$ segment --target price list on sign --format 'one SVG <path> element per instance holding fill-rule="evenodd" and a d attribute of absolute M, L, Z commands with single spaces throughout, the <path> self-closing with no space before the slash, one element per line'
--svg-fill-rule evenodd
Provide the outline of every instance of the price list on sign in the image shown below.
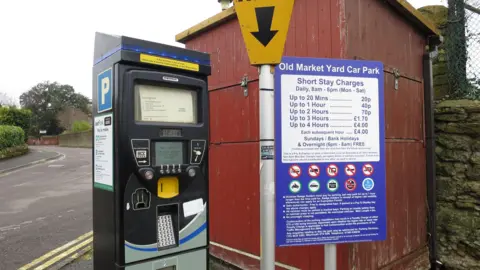
<path fill-rule="evenodd" d="M 281 97 L 281 106 L 288 109 L 282 110 L 282 119 L 288 119 L 288 125 L 282 125 L 282 135 L 291 139 L 282 141 L 282 162 L 297 161 L 313 162 L 334 161 L 352 161 L 379 160 L 379 129 L 378 112 L 378 80 L 374 78 L 348 78 L 333 76 L 313 76 L 283 75 L 281 79 L 282 90 Z"/>
<path fill-rule="evenodd" d="M 345 60 L 285 57 L 275 70 L 275 129 L 276 147 L 275 151 L 276 175 L 276 199 L 277 245 L 281 246 L 372 241 L 385 239 L 386 210 L 385 185 L 383 64 L 378 62 Z"/>

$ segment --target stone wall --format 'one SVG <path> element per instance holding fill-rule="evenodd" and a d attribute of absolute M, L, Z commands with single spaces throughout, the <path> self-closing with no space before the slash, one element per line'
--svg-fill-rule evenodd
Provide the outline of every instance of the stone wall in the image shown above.
<path fill-rule="evenodd" d="M 437 103 L 435 113 L 437 167 L 437 242 L 439 260 L 446 265 L 448 269 L 460 270 L 480 269 L 480 101 L 458 100 L 448 100 Z M 433 76 L 434 96 L 436 100 L 449 99 L 450 85 L 448 81 L 447 53 L 443 43 L 439 48 L 438 56 L 433 61 Z M 433 22 L 447 40 L 446 32 L 448 9 L 441 5 L 424 6 L 418 10 Z"/>
<path fill-rule="evenodd" d="M 437 166 L 437 241 L 440 261 L 444 263 L 448 269 L 458 269 L 467 270 L 480 269 L 480 101 L 458 100 L 442 101 L 436 105 L 435 113 Z"/>
<path fill-rule="evenodd" d="M 43 136 L 39 138 L 31 137 L 28 138 L 27 143 L 29 145 L 58 145 L 58 136 Z"/>
<path fill-rule="evenodd" d="M 58 136 L 59 138 L 59 146 L 66 147 L 75 147 L 88 148 L 92 148 L 92 130 L 87 131 L 75 133 L 63 134 Z"/>

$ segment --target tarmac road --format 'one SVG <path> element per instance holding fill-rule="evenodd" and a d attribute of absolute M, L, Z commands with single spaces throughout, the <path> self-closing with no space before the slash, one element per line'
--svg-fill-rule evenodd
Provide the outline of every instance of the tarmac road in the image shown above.
<path fill-rule="evenodd" d="M 35 263 L 21 269 L 48 269 L 44 263 L 49 260 L 51 265 L 57 261 L 43 255 L 55 249 L 92 230 L 91 197 L 91 149 L 84 149 L 53 147 L 30 147 L 35 150 L 42 149 L 45 153 L 52 152 L 58 152 L 64 154 L 63 158 L 21 169 L 0 175 L 0 269 L 4 270 L 18 269 L 43 256 Z"/>

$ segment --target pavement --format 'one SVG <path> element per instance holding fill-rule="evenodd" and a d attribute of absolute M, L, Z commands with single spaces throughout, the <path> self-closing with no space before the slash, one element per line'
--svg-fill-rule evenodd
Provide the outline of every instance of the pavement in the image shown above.
<path fill-rule="evenodd" d="M 0 162 L 0 269 L 36 269 L 56 269 L 77 257 L 83 252 L 88 251 L 92 240 L 91 167 L 92 149 L 65 148 L 48 146 L 32 146 L 30 153 L 24 156 Z"/>
<path fill-rule="evenodd" d="M 90 251 L 86 254 L 82 256 L 68 264 L 63 267 L 62 270 L 91 270 L 93 269 L 93 265 L 92 256 L 93 251 L 94 250 Z"/>
<path fill-rule="evenodd" d="M 91 170 L 92 149 L 78 148 L 68 148 L 48 146 L 30 146 L 31 151 L 26 155 L 8 160 L 0 161 L 0 270 L 11 270 L 15 269 L 24 270 L 89 270 L 93 269 L 92 231 Z M 231 269 L 212 265 L 209 269 Z"/>

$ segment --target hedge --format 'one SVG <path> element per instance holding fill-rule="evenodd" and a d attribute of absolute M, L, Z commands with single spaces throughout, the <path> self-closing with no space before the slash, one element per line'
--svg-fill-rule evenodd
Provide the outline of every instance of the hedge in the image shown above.
<path fill-rule="evenodd" d="M 0 150 L 3 150 L 7 148 L 24 145 L 25 143 L 25 134 L 21 127 L 5 125 L 0 125 Z"/>
<path fill-rule="evenodd" d="M 92 127 L 90 123 L 86 121 L 75 121 L 73 124 L 72 128 L 72 132 L 76 133 L 79 132 L 87 131 L 92 129 Z"/>
<path fill-rule="evenodd" d="M 11 158 L 23 155 L 27 153 L 29 151 L 28 146 L 27 144 L 23 144 L 21 145 L 12 147 L 0 150 L 0 160 L 5 159 Z"/>
<path fill-rule="evenodd" d="M 30 110 L 26 109 L 11 107 L 0 107 L 0 125 L 16 126 L 23 129 L 25 135 L 25 139 L 27 139 L 27 134 L 29 134 L 31 120 L 32 114 Z"/>
<path fill-rule="evenodd" d="M 92 125 L 87 121 L 81 120 L 77 121 L 75 121 L 72 126 L 71 130 L 66 130 L 61 134 L 68 134 L 79 133 L 88 131 L 92 129 Z"/>

